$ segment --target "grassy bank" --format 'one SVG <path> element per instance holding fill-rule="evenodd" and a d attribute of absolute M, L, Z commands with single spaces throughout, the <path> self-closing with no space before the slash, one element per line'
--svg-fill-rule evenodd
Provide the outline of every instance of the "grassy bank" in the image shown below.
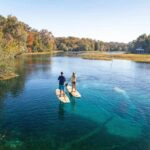
<path fill-rule="evenodd" d="M 143 62 L 150 63 L 150 54 L 145 55 L 147 54 L 114 54 L 98 53 L 84 53 L 82 56 L 82 58 L 87 59 L 101 60 L 105 60 L 120 59 L 129 60 L 139 62 Z"/>
<path fill-rule="evenodd" d="M 52 52 L 38 52 L 26 53 L 21 54 L 23 55 L 51 55 L 59 53 L 63 53 L 63 51 L 54 51 Z"/>

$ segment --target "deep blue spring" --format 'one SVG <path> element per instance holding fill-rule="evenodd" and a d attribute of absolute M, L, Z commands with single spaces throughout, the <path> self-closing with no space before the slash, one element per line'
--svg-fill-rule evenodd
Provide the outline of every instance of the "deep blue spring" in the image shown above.
<path fill-rule="evenodd" d="M 104 61 L 98 60 L 88 60 L 72 57 L 52 57 L 45 55 L 41 56 L 27 56 L 16 60 L 16 71 L 19 75 L 19 77 L 6 81 L 0 81 L 0 150 L 150 150 L 150 64 L 143 63 L 139 63 L 123 60 Z M 77 88 L 83 98 L 77 99 L 72 97 L 67 93 L 71 101 L 69 104 L 62 104 L 57 98 L 55 94 L 55 90 L 58 86 L 58 82 L 57 78 L 62 70 L 69 83 L 72 72 L 76 72 L 77 76 Z"/>

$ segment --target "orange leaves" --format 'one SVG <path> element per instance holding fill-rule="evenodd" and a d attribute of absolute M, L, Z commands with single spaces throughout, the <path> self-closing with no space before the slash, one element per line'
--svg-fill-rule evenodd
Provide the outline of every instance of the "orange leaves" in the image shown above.
<path fill-rule="evenodd" d="M 30 47 L 33 45 L 34 38 L 33 33 L 29 32 L 27 39 L 27 46 Z"/>

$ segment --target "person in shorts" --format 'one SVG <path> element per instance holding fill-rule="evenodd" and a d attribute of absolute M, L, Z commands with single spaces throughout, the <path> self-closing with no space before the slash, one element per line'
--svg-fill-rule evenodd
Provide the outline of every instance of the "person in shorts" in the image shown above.
<path fill-rule="evenodd" d="M 65 95 L 64 90 L 64 84 L 66 80 L 63 74 L 63 72 L 60 73 L 62 74 L 58 77 L 59 83 L 60 97 Z"/>

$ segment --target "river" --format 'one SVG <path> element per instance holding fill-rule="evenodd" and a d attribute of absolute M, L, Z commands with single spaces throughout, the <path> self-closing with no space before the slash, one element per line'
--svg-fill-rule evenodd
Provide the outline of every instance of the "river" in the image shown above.
<path fill-rule="evenodd" d="M 57 56 L 53 57 L 47 55 L 37 56 L 26 56 L 16 59 L 16 71 L 19 75 L 19 77 L 6 81 L 0 81 L 0 150 L 62 150 L 150 150 L 150 64 L 142 63 L 138 63 L 130 61 L 122 60 L 105 61 L 99 60 L 88 60 L 76 57 Z M 71 102 L 67 104 L 60 103 L 55 94 L 55 90 L 58 86 L 58 76 L 62 70 L 69 84 L 72 72 L 76 72 L 77 76 L 77 88 L 83 97 L 77 99 L 72 97 L 67 93 Z"/>

